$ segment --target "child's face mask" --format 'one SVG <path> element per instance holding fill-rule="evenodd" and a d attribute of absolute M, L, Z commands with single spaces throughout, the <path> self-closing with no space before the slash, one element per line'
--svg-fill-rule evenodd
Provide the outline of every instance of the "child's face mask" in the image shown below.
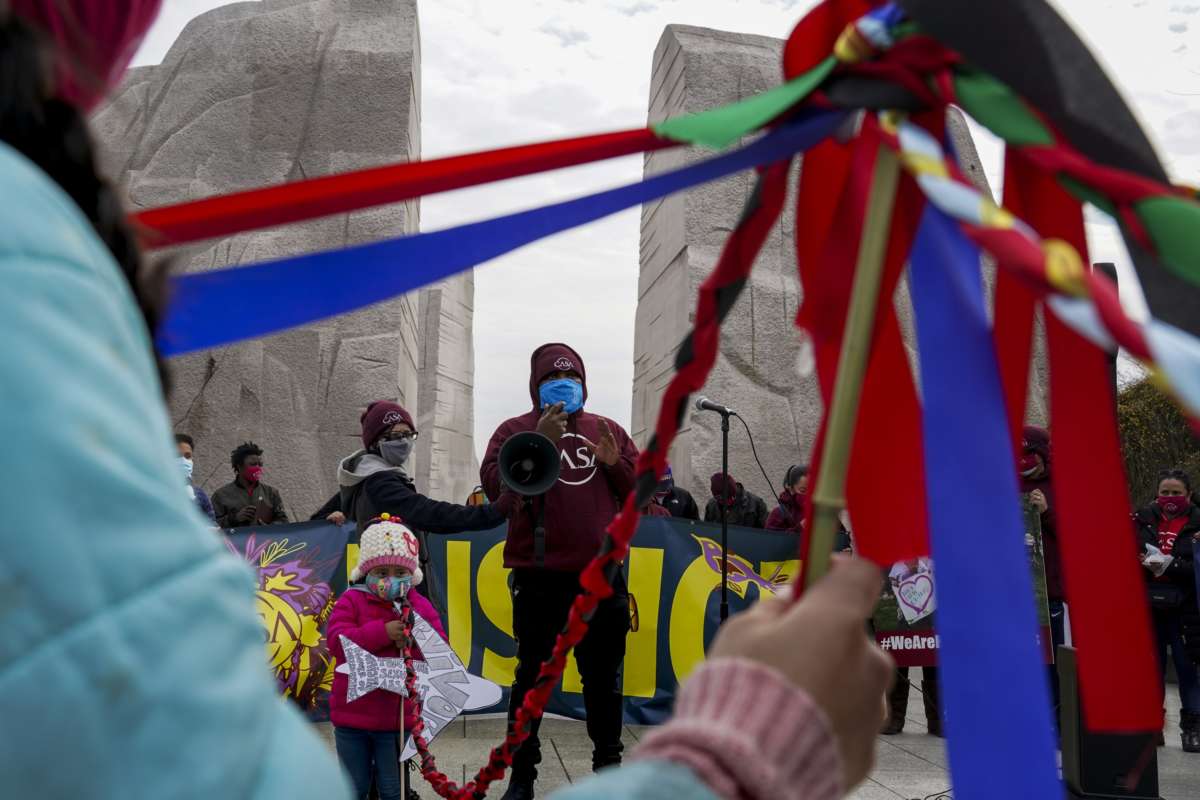
<path fill-rule="evenodd" d="M 366 583 L 368 588 L 383 600 L 394 601 L 405 596 L 411 586 L 412 574 L 401 576 L 391 576 L 372 573 L 368 577 Z"/>

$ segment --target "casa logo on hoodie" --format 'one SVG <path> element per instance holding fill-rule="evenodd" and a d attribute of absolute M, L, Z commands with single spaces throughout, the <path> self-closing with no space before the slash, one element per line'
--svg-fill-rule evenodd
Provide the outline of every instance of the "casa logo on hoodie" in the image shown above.
<path fill-rule="evenodd" d="M 576 486 L 588 483 L 595 475 L 597 471 L 595 456 L 584 442 L 584 437 L 575 433 L 567 432 L 562 434 L 560 442 L 560 473 L 559 482 L 568 485 Z M 570 439 L 577 440 L 572 442 L 567 441 Z"/>

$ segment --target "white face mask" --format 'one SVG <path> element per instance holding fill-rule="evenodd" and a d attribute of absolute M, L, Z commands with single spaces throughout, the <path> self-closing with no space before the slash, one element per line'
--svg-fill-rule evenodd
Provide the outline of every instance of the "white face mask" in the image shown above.
<path fill-rule="evenodd" d="M 192 478 L 194 468 L 194 464 L 192 460 L 182 456 L 180 456 L 178 460 L 187 481 L 190 482 Z"/>
<path fill-rule="evenodd" d="M 413 440 L 409 438 L 394 440 L 381 442 L 379 446 L 381 457 L 389 464 L 396 467 L 403 467 L 411 453 L 413 445 Z"/>

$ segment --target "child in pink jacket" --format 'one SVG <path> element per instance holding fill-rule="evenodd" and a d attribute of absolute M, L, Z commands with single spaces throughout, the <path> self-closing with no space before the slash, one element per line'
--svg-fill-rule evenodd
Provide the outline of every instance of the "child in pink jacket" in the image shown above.
<path fill-rule="evenodd" d="M 423 577 L 418 565 L 419 544 L 412 531 L 385 513 L 366 528 L 361 535 L 358 562 L 351 574 L 351 585 L 337 601 L 327 624 L 327 642 L 339 666 L 345 659 L 340 636 L 345 636 L 375 656 L 401 658 L 404 641 L 403 624 L 394 604 L 404 600 L 442 636 L 446 636 L 441 619 L 431 603 L 415 589 Z M 380 800 L 400 800 L 399 748 L 400 714 L 404 713 L 404 728 L 410 730 L 416 719 L 416 704 L 381 688 L 346 703 L 347 676 L 336 671 L 329 705 L 338 756 L 353 782 L 357 796 L 365 799 L 374 776 Z M 414 658 L 420 659 L 419 650 L 414 650 Z"/>

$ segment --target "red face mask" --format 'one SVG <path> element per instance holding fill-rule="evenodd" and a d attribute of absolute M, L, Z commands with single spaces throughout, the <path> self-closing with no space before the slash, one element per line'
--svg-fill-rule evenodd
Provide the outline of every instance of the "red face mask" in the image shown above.
<path fill-rule="evenodd" d="M 1028 476 L 1038 468 L 1039 464 L 1037 455 L 1033 453 L 1024 453 L 1019 460 L 1018 465 L 1021 475 Z"/>
<path fill-rule="evenodd" d="M 261 479 L 263 472 L 263 466 L 250 466 L 245 469 L 244 474 L 247 481 L 253 484 L 257 484 Z"/>
<path fill-rule="evenodd" d="M 1191 504 L 1188 496 L 1165 496 L 1161 495 L 1156 498 L 1156 502 L 1160 509 L 1168 516 L 1177 516 L 1186 511 Z"/>

